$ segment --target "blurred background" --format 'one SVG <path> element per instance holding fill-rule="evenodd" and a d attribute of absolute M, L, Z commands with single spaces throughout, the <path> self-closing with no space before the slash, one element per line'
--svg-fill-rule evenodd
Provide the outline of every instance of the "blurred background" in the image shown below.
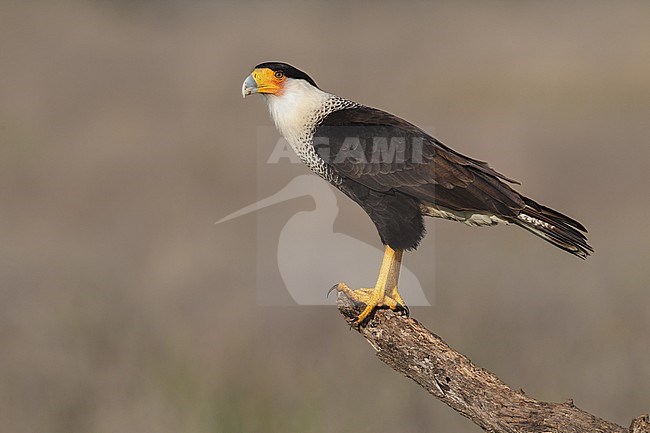
<path fill-rule="evenodd" d="M 515 228 L 474 229 L 451 222 L 429 222 L 429 234 L 418 252 L 405 257 L 425 288 L 434 306 L 413 308 L 412 315 L 478 364 L 536 398 L 559 402 L 571 397 L 579 407 L 622 425 L 650 409 L 650 298 L 649 162 L 650 154 L 650 4 L 646 2 L 470 2 L 420 3 L 137 1 L 3 2 L 0 11 L 0 432 L 278 432 L 395 431 L 480 432 L 478 428 L 375 359 L 372 348 L 346 326 L 334 307 L 261 306 L 257 289 L 278 276 L 257 274 L 257 222 L 268 210 L 217 226 L 214 221 L 258 199 L 260 182 L 275 191 L 286 184 L 287 172 L 258 171 L 259 129 L 272 125 L 261 98 L 241 99 L 241 83 L 255 64 L 268 60 L 285 60 L 307 71 L 322 88 L 392 112 L 422 126 L 459 151 L 490 162 L 498 170 L 523 182 L 520 191 L 585 223 L 596 253 L 585 263 Z M 375 230 L 363 212 L 348 200 L 341 200 L 336 229 L 379 246 Z M 283 213 L 314 208 L 308 197 L 289 202 Z M 293 164 L 290 175 L 306 174 L 308 169 Z M 333 270 L 331 284 L 346 278 Z"/>

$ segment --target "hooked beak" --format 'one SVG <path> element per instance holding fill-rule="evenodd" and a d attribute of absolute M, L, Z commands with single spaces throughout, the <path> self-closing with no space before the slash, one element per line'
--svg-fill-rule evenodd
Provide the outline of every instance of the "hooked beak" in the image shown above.
<path fill-rule="evenodd" d="M 255 94 L 253 93 L 258 93 L 258 84 L 252 74 L 247 77 L 243 83 L 242 88 L 242 95 L 244 98 L 248 95 Z"/>
<path fill-rule="evenodd" d="M 242 87 L 242 93 L 243 97 L 254 93 L 274 95 L 280 95 L 283 88 L 284 76 L 278 77 L 274 71 L 268 68 L 256 68 L 245 80 Z"/>

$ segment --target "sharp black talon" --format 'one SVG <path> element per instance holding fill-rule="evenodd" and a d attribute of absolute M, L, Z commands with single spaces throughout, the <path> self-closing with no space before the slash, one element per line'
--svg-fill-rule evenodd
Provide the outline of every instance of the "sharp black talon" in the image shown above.
<path fill-rule="evenodd" d="M 410 310 L 408 306 L 406 305 L 398 304 L 397 312 L 398 311 L 400 311 L 405 313 L 406 317 L 410 317 Z"/>
<path fill-rule="evenodd" d="M 339 286 L 338 282 L 337 284 L 336 284 L 329 289 L 326 295 L 326 298 L 328 298 L 332 291 L 337 290 Z"/>

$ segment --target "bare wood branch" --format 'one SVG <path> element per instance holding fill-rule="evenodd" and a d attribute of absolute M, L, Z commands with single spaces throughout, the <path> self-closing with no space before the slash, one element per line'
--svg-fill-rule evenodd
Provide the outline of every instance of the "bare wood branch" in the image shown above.
<path fill-rule="evenodd" d="M 339 293 L 337 305 L 349 325 L 358 330 L 377 352 L 378 358 L 395 370 L 409 377 L 437 398 L 488 432 L 505 433 L 650 433 L 650 421 L 647 415 L 634 419 L 629 429 L 599 418 L 576 407 L 571 400 L 561 403 L 539 401 L 512 389 L 493 374 L 475 365 L 465 356 L 449 347 L 442 339 L 425 328 L 415 320 L 399 313 L 384 309 L 377 310 L 366 324 L 360 327 L 354 325 L 354 320 L 360 309 L 345 294 Z"/>

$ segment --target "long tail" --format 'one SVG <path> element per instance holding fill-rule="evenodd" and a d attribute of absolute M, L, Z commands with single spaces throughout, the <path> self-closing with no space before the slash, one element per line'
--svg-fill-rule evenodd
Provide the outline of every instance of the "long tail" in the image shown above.
<path fill-rule="evenodd" d="M 587 231 L 585 227 L 577 221 L 561 213 L 547 207 L 541 205 L 530 199 L 523 197 L 526 207 L 520 212 L 516 218 L 511 219 L 511 222 L 516 224 L 551 243 L 556 246 L 585 260 L 594 250 L 587 242 L 585 234 Z"/>

